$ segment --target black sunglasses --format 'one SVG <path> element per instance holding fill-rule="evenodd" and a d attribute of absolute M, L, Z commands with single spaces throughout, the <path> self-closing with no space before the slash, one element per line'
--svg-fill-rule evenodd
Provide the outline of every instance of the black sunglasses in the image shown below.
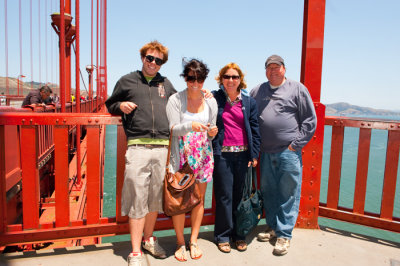
<path fill-rule="evenodd" d="M 155 63 L 159 66 L 161 66 L 163 64 L 163 60 L 157 57 L 155 57 L 150 55 L 146 55 L 145 57 L 147 62 L 151 63 L 152 62 L 155 60 Z"/>
<path fill-rule="evenodd" d="M 195 82 L 197 80 L 198 83 L 203 83 L 205 79 L 204 77 L 188 76 L 190 75 L 186 76 L 186 81 L 189 82 Z"/>
<path fill-rule="evenodd" d="M 227 75 L 223 75 L 223 77 L 222 75 L 223 79 L 227 79 L 228 80 L 232 78 L 232 80 L 239 80 L 240 78 L 240 76 L 236 75 L 231 75 L 233 76 Z"/>

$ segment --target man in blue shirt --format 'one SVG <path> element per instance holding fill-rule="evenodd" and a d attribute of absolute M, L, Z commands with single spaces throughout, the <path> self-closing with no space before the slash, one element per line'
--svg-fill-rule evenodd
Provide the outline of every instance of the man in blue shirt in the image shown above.
<path fill-rule="evenodd" d="M 302 158 L 301 151 L 314 134 L 317 123 L 314 105 L 307 89 L 303 84 L 289 79 L 285 77 L 286 70 L 284 61 L 279 55 L 272 55 L 266 61 L 265 65 L 268 82 L 264 82 L 253 89 L 250 94 L 256 101 L 258 108 L 260 133 L 261 137 L 261 157 L 260 161 L 261 173 L 261 189 L 264 200 L 264 206 L 266 214 L 267 230 L 259 234 L 257 240 L 265 242 L 277 237 L 273 253 L 277 255 L 283 255 L 287 253 L 295 224 L 298 216 L 301 191 L 302 173 Z"/>

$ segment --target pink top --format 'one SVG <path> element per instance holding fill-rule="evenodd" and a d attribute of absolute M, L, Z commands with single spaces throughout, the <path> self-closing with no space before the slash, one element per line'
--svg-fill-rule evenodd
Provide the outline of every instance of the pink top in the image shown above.
<path fill-rule="evenodd" d="M 240 146 L 248 144 L 246 130 L 245 132 L 244 118 L 242 110 L 242 103 L 240 100 L 238 103 L 232 106 L 227 102 L 224 108 L 224 111 L 222 115 L 225 130 L 224 135 L 223 146 Z"/>

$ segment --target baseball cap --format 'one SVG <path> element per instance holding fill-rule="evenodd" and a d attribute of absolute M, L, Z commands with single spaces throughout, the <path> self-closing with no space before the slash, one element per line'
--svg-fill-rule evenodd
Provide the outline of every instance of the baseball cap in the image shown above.
<path fill-rule="evenodd" d="M 274 63 L 276 64 L 285 66 L 283 58 L 278 55 L 270 55 L 272 56 L 268 57 L 265 63 L 265 67 L 267 67 L 269 64 Z"/>

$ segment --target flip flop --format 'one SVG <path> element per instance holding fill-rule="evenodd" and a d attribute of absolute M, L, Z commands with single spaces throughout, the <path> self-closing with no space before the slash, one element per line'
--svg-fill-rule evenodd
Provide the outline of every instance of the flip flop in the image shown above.
<path fill-rule="evenodd" d="M 186 247 L 187 246 L 183 245 L 179 247 L 178 247 L 176 251 L 175 252 L 175 257 L 178 261 L 182 262 L 187 261 L 187 258 Z"/>
<path fill-rule="evenodd" d="M 190 255 L 192 259 L 196 260 L 201 258 L 203 253 L 201 249 L 199 248 L 197 243 L 190 243 Z"/>
<path fill-rule="evenodd" d="M 242 252 L 246 250 L 247 250 L 247 243 L 243 240 L 238 240 L 236 241 L 235 242 L 235 243 L 237 250 Z"/>
<path fill-rule="evenodd" d="M 218 243 L 218 248 L 221 252 L 226 253 L 230 253 L 231 251 L 231 247 L 229 243 L 230 242 L 224 242 L 222 243 Z"/>

